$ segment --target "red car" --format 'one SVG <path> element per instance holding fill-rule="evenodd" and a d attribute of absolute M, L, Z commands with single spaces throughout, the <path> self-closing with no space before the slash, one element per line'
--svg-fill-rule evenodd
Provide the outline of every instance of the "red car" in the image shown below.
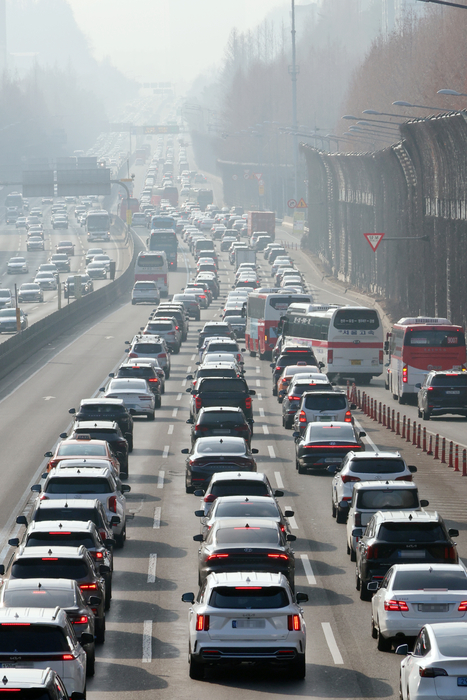
<path fill-rule="evenodd" d="M 120 471 L 120 466 L 118 460 L 112 452 L 109 445 L 106 440 L 91 439 L 90 434 L 82 434 L 72 439 L 63 439 L 57 446 L 55 452 L 46 452 L 44 456 L 50 458 L 46 469 L 49 473 L 61 460 L 93 457 L 107 459 L 111 461 L 118 474 Z"/>

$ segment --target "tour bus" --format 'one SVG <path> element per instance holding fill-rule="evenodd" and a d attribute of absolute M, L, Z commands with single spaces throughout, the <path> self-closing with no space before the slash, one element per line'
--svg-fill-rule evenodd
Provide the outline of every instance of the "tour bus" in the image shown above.
<path fill-rule="evenodd" d="M 388 354 L 387 375 L 384 386 L 393 394 L 393 398 L 403 404 L 412 397 L 416 397 L 418 393 L 417 384 L 423 383 L 425 375 L 432 370 L 438 370 L 461 369 L 466 363 L 466 350 L 464 329 L 460 326 L 454 325 L 446 318 L 416 317 L 407 317 L 399 320 L 387 335 L 385 350 Z"/>
<path fill-rule="evenodd" d="M 351 379 L 361 384 L 369 383 L 372 377 L 380 375 L 383 370 L 383 330 L 381 321 L 376 310 L 365 307 L 341 306 L 326 306 L 321 310 L 311 309 L 303 304 L 291 304 L 281 322 L 282 335 L 285 343 L 307 344 L 311 346 L 318 361 L 324 364 L 323 371 L 333 380 Z"/>
<path fill-rule="evenodd" d="M 145 280 L 155 281 L 160 291 L 161 296 L 167 297 L 169 292 L 168 279 L 168 267 L 166 255 L 164 251 L 141 251 L 138 255 L 135 265 L 135 281 Z"/>
<path fill-rule="evenodd" d="M 111 218 L 109 213 L 105 210 L 91 210 L 86 217 L 86 223 L 85 223 L 88 241 L 104 240 L 105 241 L 110 240 L 110 234 Z"/>
<path fill-rule="evenodd" d="M 11 192 L 6 196 L 5 203 L 6 211 L 5 215 L 5 219 L 6 223 L 15 223 L 18 217 L 20 217 L 23 213 L 24 206 L 24 202 L 22 194 L 17 192 Z"/>
<path fill-rule="evenodd" d="M 291 303 L 312 303 L 312 296 L 308 294 L 291 293 L 286 291 L 280 292 L 273 292 L 258 290 L 248 295 L 245 340 L 246 347 L 249 351 L 251 356 L 255 356 L 258 351 L 262 359 L 270 358 L 277 339 L 279 321 Z"/>

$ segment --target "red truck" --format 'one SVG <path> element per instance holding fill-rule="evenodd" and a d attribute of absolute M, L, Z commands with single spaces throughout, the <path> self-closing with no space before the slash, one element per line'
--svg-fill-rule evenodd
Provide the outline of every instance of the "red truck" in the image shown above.
<path fill-rule="evenodd" d="M 252 234 L 259 231 L 265 231 L 270 237 L 273 242 L 275 239 L 275 219 L 276 217 L 275 212 L 269 211 L 248 211 L 248 235 L 250 238 Z"/>

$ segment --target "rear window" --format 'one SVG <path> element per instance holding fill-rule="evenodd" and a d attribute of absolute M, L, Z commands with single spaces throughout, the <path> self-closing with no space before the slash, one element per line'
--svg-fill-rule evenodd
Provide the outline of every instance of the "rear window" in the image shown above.
<path fill-rule="evenodd" d="M 172 330 L 173 326 L 173 322 L 162 321 L 158 321 L 160 322 L 156 322 L 148 323 L 148 329 L 152 331 L 168 331 Z"/>
<path fill-rule="evenodd" d="M 208 348 L 208 353 L 217 353 L 221 352 L 232 353 L 238 353 L 238 347 L 236 343 L 227 343 L 223 342 L 223 343 L 210 342 Z"/>
<path fill-rule="evenodd" d="M 69 652 L 70 648 L 64 633 L 59 627 L 35 624 L 24 626 L 17 626 L 10 623 L 0 624 L 0 653 L 32 653 Z"/>
<path fill-rule="evenodd" d="M 86 521 L 91 520 L 97 527 L 101 527 L 103 525 L 100 513 L 94 509 L 80 508 L 41 508 L 39 507 L 35 513 L 34 520 L 39 522 L 46 521 L 64 521 L 71 520 Z"/>
<path fill-rule="evenodd" d="M 83 477 L 69 478 L 61 478 L 57 477 L 50 480 L 47 485 L 46 493 L 55 494 L 105 494 L 114 492 L 106 478 L 101 478 Z"/>
<path fill-rule="evenodd" d="M 46 689 L 37 688 L 22 688 L 15 691 L 15 696 L 16 700 L 53 700 Z M 8 689 L 1 689 L 1 692 L 8 692 Z"/>
<path fill-rule="evenodd" d="M 463 373 L 461 374 L 457 374 L 441 375 L 437 376 L 432 379 L 431 386 L 436 387 L 454 386 L 459 387 L 467 387 L 467 373 Z"/>
<path fill-rule="evenodd" d="M 153 282 L 136 282 L 134 286 L 134 289 L 147 291 L 148 290 L 155 290 L 157 285 Z"/>
<path fill-rule="evenodd" d="M 56 559 L 52 558 L 23 559 L 17 560 L 12 567 L 12 574 L 13 578 L 36 578 L 39 580 L 42 578 L 53 578 L 78 579 L 85 578 L 89 572 L 85 562 L 79 559 L 70 559 L 62 558 Z"/>
<path fill-rule="evenodd" d="M 278 360 L 276 366 L 281 368 L 296 364 L 297 360 L 304 361 L 309 365 L 317 366 L 317 361 L 313 353 L 309 350 L 305 350 L 303 351 L 295 351 L 292 353 L 287 353 L 286 355 L 282 355 Z"/>
<path fill-rule="evenodd" d="M 333 441 L 355 441 L 355 436 L 353 428 L 351 424 L 345 425 L 331 425 L 325 423 L 321 424 L 314 423 L 309 425 L 307 432 L 307 437 L 312 440 Z"/>
<path fill-rule="evenodd" d="M 41 588 L 30 590 L 5 590 L 3 601 L 6 607 L 30 607 L 53 608 L 57 606 L 64 608 L 76 606 L 74 590 L 70 588 L 69 590 L 60 590 L 49 588 L 46 590 Z"/>
<path fill-rule="evenodd" d="M 382 510 L 385 509 L 415 509 L 419 507 L 418 493 L 416 489 L 388 489 L 390 488 L 379 491 L 377 490 L 360 491 L 358 495 L 356 507 L 360 509 Z"/>
<path fill-rule="evenodd" d="M 461 571 L 441 571 L 433 569 L 419 571 L 398 571 L 395 575 L 393 585 L 393 590 L 423 590 L 427 591 L 458 590 L 467 590 L 467 577 L 465 573 Z"/>
<path fill-rule="evenodd" d="M 154 377 L 155 373 L 151 367 L 145 367 L 129 366 L 127 367 L 121 367 L 118 371 L 118 377 L 126 378 L 133 377 L 145 378 Z"/>
<path fill-rule="evenodd" d="M 379 529 L 378 539 L 390 543 L 406 543 L 419 542 L 428 543 L 440 541 L 446 541 L 445 532 L 439 523 L 415 522 L 409 522 L 393 523 L 389 522 L 381 525 Z"/>
<path fill-rule="evenodd" d="M 214 377 L 235 378 L 237 374 L 234 369 L 228 370 L 230 369 L 211 369 L 213 370 L 207 369 L 202 369 L 198 370 L 198 377 Z"/>
<path fill-rule="evenodd" d="M 218 587 L 212 591 L 209 603 L 210 607 L 225 609 L 237 609 L 241 610 L 281 608 L 288 606 L 289 600 L 286 592 L 284 588 L 278 587 L 253 588 L 243 587 L 229 588 L 231 587 Z"/>
<path fill-rule="evenodd" d="M 213 437 L 211 438 L 206 438 L 196 442 L 195 447 L 195 452 L 198 454 L 203 454 L 207 455 L 214 454 L 228 454 L 245 455 L 245 445 L 244 441 L 237 438 L 229 437 L 220 437 L 222 438 Z"/>
<path fill-rule="evenodd" d="M 163 346 L 159 343 L 136 343 L 133 348 L 136 353 L 141 354 L 147 355 L 149 356 L 153 354 L 158 354 L 163 352 Z"/>
<path fill-rule="evenodd" d="M 91 535 L 87 533 L 67 533 L 64 531 L 59 531 L 58 533 L 50 532 L 32 532 L 29 536 L 27 542 L 27 547 L 44 546 L 48 545 L 55 546 L 65 546 L 78 547 L 83 545 L 88 549 L 94 548 L 95 544 Z"/>
<path fill-rule="evenodd" d="M 440 653 L 448 657 L 467 657 L 467 634 L 463 629 L 457 630 L 450 628 L 446 630 L 436 629 L 436 639 Z"/>
<path fill-rule="evenodd" d="M 220 411 L 218 412 L 211 412 L 202 414 L 199 418 L 199 424 L 204 425 L 214 424 L 215 426 L 227 428 L 243 425 L 245 421 L 243 415 L 236 412 Z"/>
<path fill-rule="evenodd" d="M 451 331 L 438 329 L 428 330 L 423 330 L 407 330 L 405 334 L 404 341 L 405 346 L 440 347 L 465 347 L 465 338 L 462 332 Z"/>
<path fill-rule="evenodd" d="M 237 543 L 248 544 L 259 544 L 276 545 L 280 543 L 278 531 L 271 528 L 254 527 L 244 526 L 239 526 L 232 528 L 222 528 L 217 531 L 216 536 L 216 540 L 218 544 L 233 544 Z"/>
<path fill-rule="evenodd" d="M 346 409 L 347 403 L 345 396 L 333 393 L 333 389 L 331 385 L 329 385 L 329 395 L 324 396 L 320 395 L 315 396 L 311 395 L 305 397 L 305 408 L 314 411 L 337 411 Z M 326 390 L 326 387 L 322 385 L 315 385 L 316 387 L 315 391 L 321 391 Z M 293 390 L 294 394 L 301 388 L 301 385 L 295 385 Z M 312 387 L 307 387 L 306 392 L 312 390 Z"/>
<path fill-rule="evenodd" d="M 209 336 L 210 334 L 221 335 L 229 334 L 231 332 L 227 326 L 211 325 L 205 325 L 202 331 L 203 335 Z"/>
<path fill-rule="evenodd" d="M 76 444 L 63 444 L 58 448 L 56 456 L 107 456 L 106 450 L 104 445 L 93 445 L 83 440 L 82 443 Z"/>
<path fill-rule="evenodd" d="M 106 416 L 110 415 L 121 414 L 125 413 L 125 407 L 118 405 L 100 405 L 92 404 L 90 405 L 82 405 L 79 410 L 80 413 L 84 413 L 104 415 Z"/>
<path fill-rule="evenodd" d="M 210 491 L 215 496 L 229 496 L 233 495 L 248 496 L 258 495 L 256 496 L 270 495 L 266 484 L 262 482 L 240 480 L 230 481 L 224 481 L 215 483 Z"/>
<path fill-rule="evenodd" d="M 273 503 L 243 502 L 237 502 L 235 503 L 220 503 L 215 510 L 215 518 L 220 517 L 224 518 L 231 517 L 253 517 L 278 518 L 278 508 Z"/>
<path fill-rule="evenodd" d="M 104 440 L 108 442 L 112 442 L 118 438 L 116 431 L 111 429 L 105 430 L 107 429 L 94 429 L 82 428 L 75 431 L 77 435 L 82 434 L 91 434 L 92 438 L 95 439 Z"/>
<path fill-rule="evenodd" d="M 228 392 L 247 393 L 247 388 L 246 383 L 239 379 L 229 379 L 228 381 L 214 378 L 205 378 L 199 388 L 204 392 L 221 392 L 225 393 Z"/>
<path fill-rule="evenodd" d="M 337 310 L 334 320 L 334 327 L 339 330 L 346 329 L 371 331 L 379 328 L 380 324 L 377 312 L 371 309 L 344 309 L 346 308 Z"/>
<path fill-rule="evenodd" d="M 352 472 L 364 474 L 393 474 L 403 472 L 406 468 L 403 460 L 389 459 L 367 459 L 357 460 L 357 459 L 350 462 L 350 471 Z"/>

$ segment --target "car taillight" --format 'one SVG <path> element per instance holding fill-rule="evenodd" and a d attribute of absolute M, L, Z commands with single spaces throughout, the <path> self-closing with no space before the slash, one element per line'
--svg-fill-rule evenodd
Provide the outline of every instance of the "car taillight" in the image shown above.
<path fill-rule="evenodd" d="M 343 483 L 357 482 L 361 480 L 359 477 L 352 476 L 348 475 L 343 475 L 341 478 Z"/>
<path fill-rule="evenodd" d="M 272 559 L 280 559 L 287 560 L 289 559 L 288 555 L 276 553 L 269 553 L 267 556 Z"/>
<path fill-rule="evenodd" d="M 177 326 L 176 325 L 175 330 L 179 330 L 179 326 Z"/>
<path fill-rule="evenodd" d="M 360 527 L 362 526 L 362 522 L 361 513 L 355 513 L 354 518 L 354 523 L 355 527 Z"/>
<path fill-rule="evenodd" d="M 204 502 L 207 503 L 211 503 L 215 501 L 216 500 L 216 496 L 212 493 L 207 495 L 204 498 Z"/>
<path fill-rule="evenodd" d="M 81 616 L 81 617 L 77 619 L 73 619 L 72 622 L 74 624 L 87 624 L 88 622 L 88 616 Z"/>
<path fill-rule="evenodd" d="M 408 474 L 410 475 L 401 476 L 396 478 L 395 480 L 410 481 L 412 481 L 412 474 Z"/>
<path fill-rule="evenodd" d="M 117 497 L 115 496 L 111 496 L 108 501 L 108 506 L 109 510 L 115 513 L 117 512 Z"/>
<path fill-rule="evenodd" d="M 203 615 L 197 614 L 196 627 L 196 631 L 208 631 L 209 629 L 210 617 L 209 615 Z"/>
<path fill-rule="evenodd" d="M 440 676 L 449 676 L 446 670 L 442 668 L 438 667 L 419 667 L 419 673 L 420 677 L 430 678 L 434 678 Z"/>
<path fill-rule="evenodd" d="M 289 401 L 297 401 L 301 399 L 301 397 L 300 396 L 290 395 L 288 397 Z"/>
<path fill-rule="evenodd" d="M 129 353 L 128 357 L 131 358 L 136 358 L 138 355 L 136 353 L 132 352 L 130 353 Z"/>
<path fill-rule="evenodd" d="M 384 360 L 384 352 L 385 351 L 381 350 L 379 352 L 379 364 L 383 364 Z"/>
<path fill-rule="evenodd" d="M 88 584 L 80 584 L 80 590 L 84 591 L 85 590 L 97 590 L 98 587 L 96 583 L 92 583 Z"/>
<path fill-rule="evenodd" d="M 207 561 L 209 561 L 215 559 L 224 559 L 229 557 L 229 554 L 225 553 L 220 553 L 216 554 L 212 554 L 207 557 Z"/>
<path fill-rule="evenodd" d="M 304 410 L 301 410 L 299 416 L 299 423 L 307 423 L 307 421 L 306 414 Z"/>
<path fill-rule="evenodd" d="M 49 500 L 49 497 L 45 494 L 41 494 L 40 499 L 38 499 L 42 501 L 45 500 Z"/>
<path fill-rule="evenodd" d="M 67 660 L 74 660 L 75 657 L 71 654 L 65 654 L 61 657 L 63 661 Z"/>
<path fill-rule="evenodd" d="M 91 551 L 91 555 L 96 559 L 102 559 L 103 557 L 103 553 L 101 552 Z"/>
<path fill-rule="evenodd" d="M 455 560 L 456 558 L 456 551 L 455 547 L 451 545 L 452 546 L 449 546 L 445 547 L 444 556 L 445 560 Z"/>
<path fill-rule="evenodd" d="M 346 410 L 344 421 L 346 422 L 350 422 L 352 421 L 351 412 L 349 409 L 347 412 Z"/>
<path fill-rule="evenodd" d="M 366 549 L 366 558 L 369 559 L 376 559 L 378 555 L 378 548 L 370 545 Z"/>
<path fill-rule="evenodd" d="M 202 401 L 201 397 L 197 396 L 195 398 L 195 406 L 197 411 L 199 411 L 201 409 L 202 405 Z"/>
<path fill-rule="evenodd" d="M 384 607 L 385 611 L 394 611 L 405 612 L 409 611 L 407 603 L 403 601 L 394 600 L 384 601 Z"/>
<path fill-rule="evenodd" d="M 166 358 L 166 353 L 160 353 L 156 356 L 159 358 Z"/>
<path fill-rule="evenodd" d="M 301 627 L 301 623 L 299 614 L 295 614 L 293 615 L 288 615 L 288 630 L 291 631 L 300 631 Z"/>
<path fill-rule="evenodd" d="M 158 378 L 154 377 L 152 377 L 148 379 L 149 383 L 157 383 L 159 381 Z"/>
<path fill-rule="evenodd" d="M 408 367 L 409 366 L 405 365 L 402 370 L 402 379 L 403 383 L 407 383 L 408 381 Z"/>
<path fill-rule="evenodd" d="M 462 612 L 466 612 L 467 610 L 467 600 L 465 601 L 463 601 L 459 604 L 458 611 Z"/>
<path fill-rule="evenodd" d="M 245 408 L 249 410 L 252 408 L 252 402 L 251 397 L 247 397 L 245 400 Z"/>
<path fill-rule="evenodd" d="M 197 432 L 205 432 L 209 430 L 209 428 L 208 426 L 196 425 L 194 429 L 196 433 Z"/>
<path fill-rule="evenodd" d="M 327 358 L 327 362 L 328 364 L 332 364 L 333 362 L 333 351 L 332 349 L 328 349 Z"/>

